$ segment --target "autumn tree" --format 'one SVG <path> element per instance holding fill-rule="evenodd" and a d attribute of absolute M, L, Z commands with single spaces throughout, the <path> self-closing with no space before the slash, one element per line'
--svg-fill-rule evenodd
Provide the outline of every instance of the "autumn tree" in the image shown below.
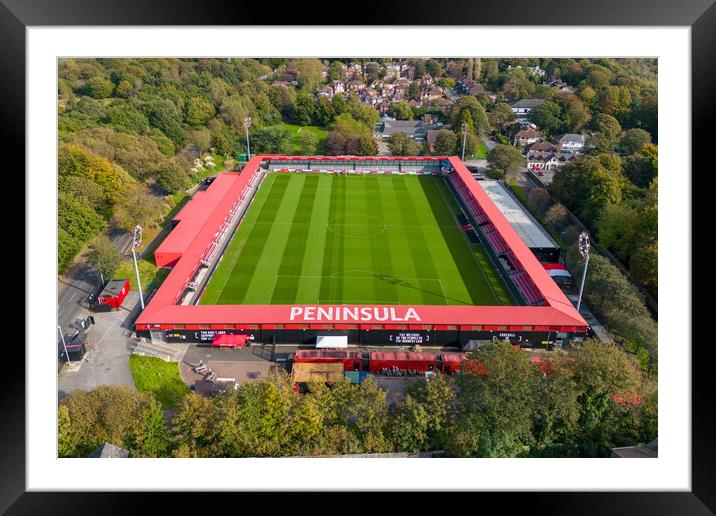
<path fill-rule="evenodd" d="M 457 378 L 455 424 L 448 441 L 446 449 L 451 455 L 466 457 L 502 457 L 515 456 L 531 441 L 533 420 L 536 411 L 537 391 L 540 375 L 539 371 L 526 354 L 516 350 L 508 342 L 495 342 L 484 345 L 477 351 L 472 353 L 467 362 L 461 365 L 461 373 Z"/>
<path fill-rule="evenodd" d="M 497 144 L 488 154 L 487 159 L 491 169 L 497 171 L 501 171 L 506 177 L 511 178 L 521 169 L 525 167 L 525 159 L 521 151 L 517 148 L 510 145 Z"/>
<path fill-rule="evenodd" d="M 122 255 L 112 241 L 106 235 L 99 235 L 90 245 L 90 252 L 87 256 L 87 261 L 90 265 L 98 270 L 105 281 L 112 278 L 122 260 Z"/>

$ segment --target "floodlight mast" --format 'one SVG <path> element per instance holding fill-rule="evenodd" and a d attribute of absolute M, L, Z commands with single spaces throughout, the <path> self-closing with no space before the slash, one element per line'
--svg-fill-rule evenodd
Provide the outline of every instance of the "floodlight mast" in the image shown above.
<path fill-rule="evenodd" d="M 584 231 L 580 233 L 578 242 L 579 252 L 585 262 L 580 288 L 578 300 L 577 305 L 577 311 L 579 312 L 581 305 L 581 303 L 586 277 L 589 260 L 590 241 L 588 232 Z"/>
<path fill-rule="evenodd" d="M 132 251 L 135 269 L 140 300 L 142 311 L 145 307 L 142 290 L 136 255 L 136 249 L 141 245 L 142 235 L 142 229 L 140 225 L 135 225 L 132 241 Z"/>
<path fill-rule="evenodd" d="M 249 133 L 249 128 L 251 125 L 251 121 L 252 123 L 251 117 L 246 117 L 244 118 L 243 123 L 246 132 L 247 154 L 247 159 L 251 158 L 250 148 Z"/>
<path fill-rule="evenodd" d="M 464 161 L 465 150 L 466 144 L 466 139 L 468 127 L 468 123 L 463 123 L 462 125 L 463 139 L 462 152 L 461 157 L 461 161 Z"/>
<path fill-rule="evenodd" d="M 68 364 L 71 365 L 71 361 L 66 347 L 66 343 L 63 332 L 60 325 L 57 325 L 58 330 L 60 334 L 63 345 L 65 356 L 66 359 Z"/>

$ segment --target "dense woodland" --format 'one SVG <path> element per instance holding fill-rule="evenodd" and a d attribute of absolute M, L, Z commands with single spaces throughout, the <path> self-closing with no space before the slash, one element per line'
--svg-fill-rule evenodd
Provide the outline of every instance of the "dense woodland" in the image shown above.
<path fill-rule="evenodd" d="M 176 410 L 166 417 L 160 403 L 149 393 L 142 393 L 123 386 L 103 386 L 89 392 L 75 391 L 62 401 L 59 408 L 59 457 L 84 457 L 105 441 L 127 448 L 133 457 L 246 457 L 305 456 L 442 450 L 448 457 L 608 457 L 611 448 L 649 441 L 657 436 L 657 400 L 655 379 L 641 373 L 639 367 L 618 348 L 589 340 L 566 356 L 554 353 L 539 367 L 524 353 L 500 341 L 484 346 L 463 363 L 459 374 L 450 378 L 440 375 L 425 381 L 413 381 L 405 399 L 392 404 L 370 376 L 358 386 L 343 382 L 332 385 L 310 384 L 306 394 L 294 393 L 288 374 L 277 371 L 266 379 L 214 397 L 187 394 Z"/>

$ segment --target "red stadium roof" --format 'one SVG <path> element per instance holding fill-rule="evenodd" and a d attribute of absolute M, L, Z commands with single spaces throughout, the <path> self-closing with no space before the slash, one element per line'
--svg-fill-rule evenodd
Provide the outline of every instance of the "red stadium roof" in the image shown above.
<path fill-rule="evenodd" d="M 372 329 L 408 326 L 412 329 L 430 329 L 423 326 L 459 326 L 463 329 L 480 329 L 500 331 L 586 331 L 588 325 L 576 310 L 460 160 L 456 157 L 340 157 L 260 155 L 251 158 L 240 173 L 226 172 L 219 175 L 206 191 L 198 192 L 176 216 L 177 226 L 155 252 L 157 266 L 173 265 L 173 269 L 135 322 L 137 331 L 157 328 L 169 330 L 183 324 L 186 329 L 223 329 L 259 325 L 289 324 L 298 326 L 330 327 L 337 324 L 351 324 Z M 546 302 L 545 306 L 415 306 L 354 305 L 348 306 L 286 305 L 175 305 L 200 265 L 201 260 L 234 206 L 257 172 L 261 162 L 269 159 L 294 160 L 448 160 L 532 280 Z"/>

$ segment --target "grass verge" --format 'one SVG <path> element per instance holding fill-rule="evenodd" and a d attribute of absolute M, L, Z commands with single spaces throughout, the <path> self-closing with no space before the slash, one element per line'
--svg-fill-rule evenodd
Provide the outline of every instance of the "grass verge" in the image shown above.
<path fill-rule="evenodd" d="M 160 358 L 136 355 L 131 355 L 129 363 L 131 372 L 136 388 L 141 392 L 151 392 L 165 409 L 175 409 L 186 395 L 190 392 L 179 373 L 179 364 L 174 362 L 166 362 Z"/>

